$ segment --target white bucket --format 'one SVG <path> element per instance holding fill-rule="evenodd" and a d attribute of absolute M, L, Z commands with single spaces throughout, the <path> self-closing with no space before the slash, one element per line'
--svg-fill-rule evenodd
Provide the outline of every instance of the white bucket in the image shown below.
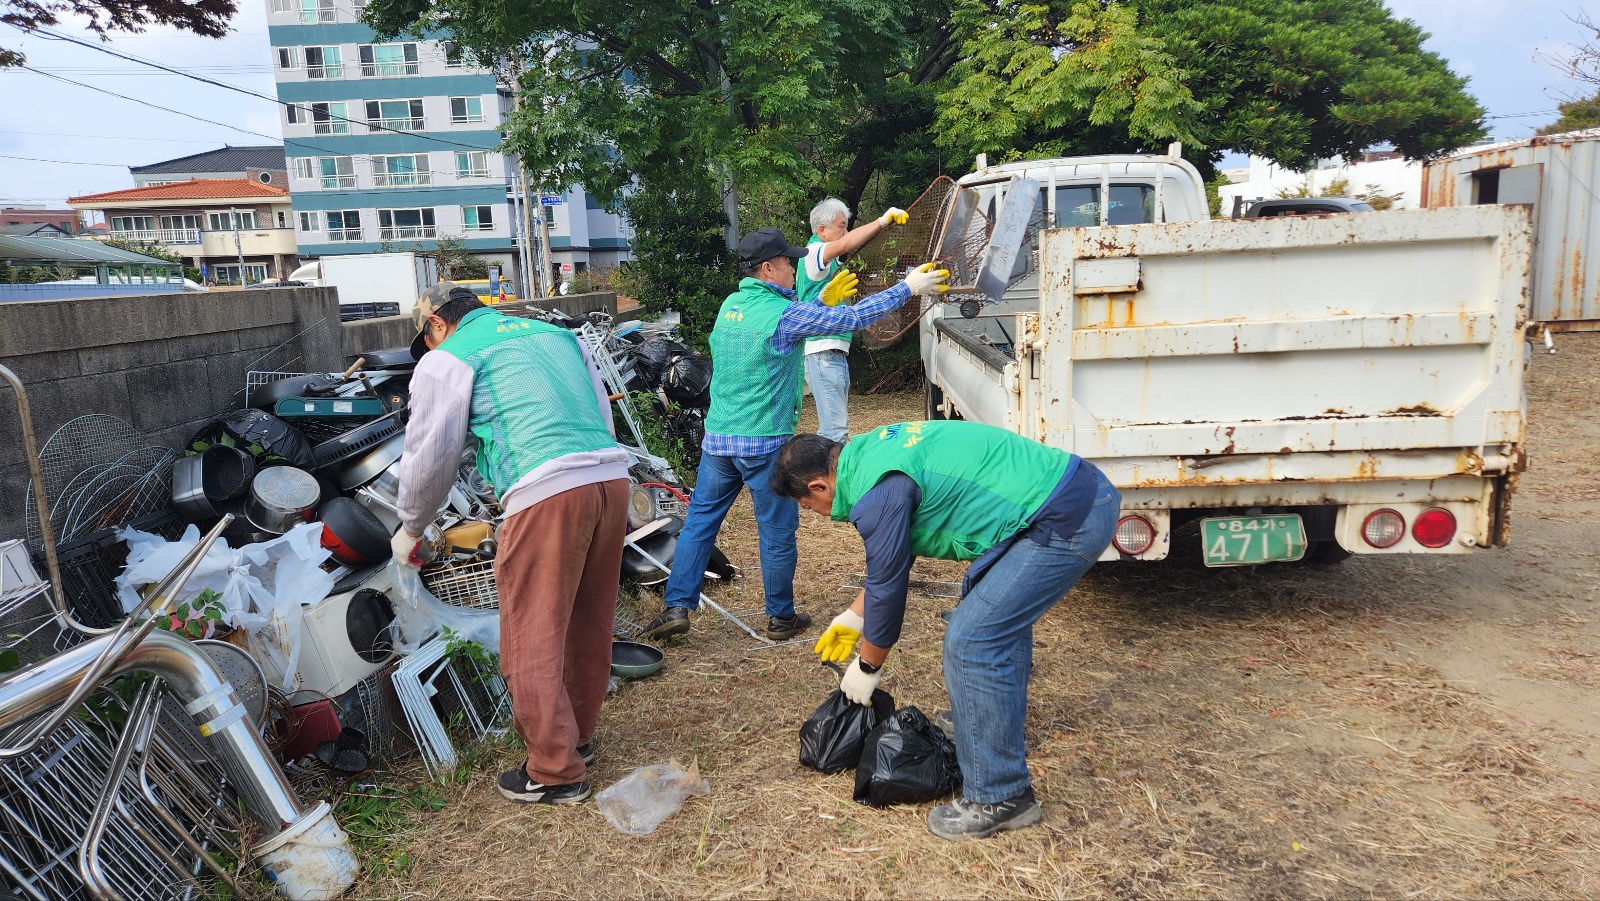
<path fill-rule="evenodd" d="M 263 842 L 253 850 L 266 875 L 289 901 L 329 901 L 338 897 L 353 884 L 359 874 L 359 865 L 350 848 L 347 838 L 335 821 L 328 803 L 323 801 L 278 835 Z"/>

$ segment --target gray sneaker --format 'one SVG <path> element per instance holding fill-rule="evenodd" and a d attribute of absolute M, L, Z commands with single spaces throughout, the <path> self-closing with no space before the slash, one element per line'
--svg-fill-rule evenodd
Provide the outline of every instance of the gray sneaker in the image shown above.
<path fill-rule="evenodd" d="M 955 727 L 953 719 L 953 712 L 947 710 L 937 713 L 933 720 L 933 724 L 937 727 L 953 742 L 955 741 Z"/>
<path fill-rule="evenodd" d="M 935 836 L 954 841 L 983 838 L 1003 830 L 1015 830 L 1038 824 L 1042 817 L 1042 810 L 1030 787 L 1017 797 L 998 803 L 982 804 L 959 798 L 931 810 L 928 817 L 928 828 Z"/>

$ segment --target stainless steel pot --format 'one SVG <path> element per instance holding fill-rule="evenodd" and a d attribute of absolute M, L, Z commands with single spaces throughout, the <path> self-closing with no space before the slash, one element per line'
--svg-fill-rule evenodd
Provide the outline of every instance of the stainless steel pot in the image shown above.
<path fill-rule="evenodd" d="M 266 469 L 257 474 L 252 484 L 246 507 L 247 518 L 259 529 L 276 534 L 282 534 L 307 519 L 307 513 L 315 508 L 320 498 L 321 491 L 316 479 L 309 473 L 295 467 L 279 466 Z"/>
<path fill-rule="evenodd" d="M 203 477 L 203 458 L 199 455 L 179 457 L 172 466 L 172 498 L 175 509 L 186 521 L 195 523 L 215 521 L 222 514 L 206 495 Z"/>

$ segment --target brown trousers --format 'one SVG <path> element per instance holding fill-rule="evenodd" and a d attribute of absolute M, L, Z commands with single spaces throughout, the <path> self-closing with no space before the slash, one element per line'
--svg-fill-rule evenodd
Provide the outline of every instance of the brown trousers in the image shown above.
<path fill-rule="evenodd" d="M 527 747 L 526 771 L 531 778 L 548 786 L 582 781 L 587 771 L 576 749 L 592 739 L 609 680 L 613 632 L 630 482 L 620 479 L 577 487 L 549 498 L 504 520 L 498 532 L 499 549 L 494 566 L 500 600 L 501 670 L 511 693 L 514 725 Z"/>

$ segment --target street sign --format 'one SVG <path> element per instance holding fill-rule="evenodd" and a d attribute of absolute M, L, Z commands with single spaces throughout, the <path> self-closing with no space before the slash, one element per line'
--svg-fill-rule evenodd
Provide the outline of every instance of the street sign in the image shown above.
<path fill-rule="evenodd" d="M 574 271 L 574 266 L 570 263 L 563 263 L 560 267 L 561 272 L 566 273 L 570 273 Z"/>
<path fill-rule="evenodd" d="M 557 194 L 540 194 L 539 201 L 542 206 L 551 207 L 563 205 L 564 201 L 561 195 Z"/>

